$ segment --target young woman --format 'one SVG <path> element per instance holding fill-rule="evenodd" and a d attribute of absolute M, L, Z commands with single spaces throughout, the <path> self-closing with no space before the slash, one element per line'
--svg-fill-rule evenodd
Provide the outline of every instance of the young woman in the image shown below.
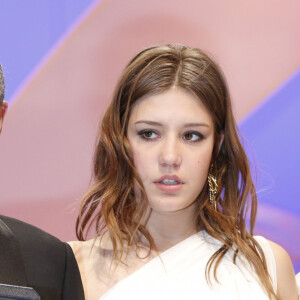
<path fill-rule="evenodd" d="M 238 137 L 228 92 L 224 78 L 218 66 L 203 51 L 184 46 L 166 45 L 146 49 L 135 56 L 125 69 L 116 88 L 112 101 L 102 120 L 94 160 L 94 170 L 95 182 L 83 199 L 77 223 L 78 242 L 71 242 L 81 273 L 87 299 L 107 300 L 123 299 L 297 299 L 297 290 L 293 268 L 288 254 L 279 246 L 263 238 L 253 236 L 257 204 L 255 189 L 252 181 L 247 158 Z M 95 224 L 96 235 L 94 239 L 85 241 L 88 231 Z M 250 215 L 249 233 L 245 219 L 248 210 Z"/>

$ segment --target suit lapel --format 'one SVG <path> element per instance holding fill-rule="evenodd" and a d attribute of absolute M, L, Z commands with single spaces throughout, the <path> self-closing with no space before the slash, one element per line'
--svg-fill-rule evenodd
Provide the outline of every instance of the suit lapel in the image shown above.
<path fill-rule="evenodd" d="M 6 224 L 0 219 L 0 283 L 5 284 L 15 285 L 22 286 L 27 286 L 25 270 L 23 259 L 17 242 L 12 232 Z"/>

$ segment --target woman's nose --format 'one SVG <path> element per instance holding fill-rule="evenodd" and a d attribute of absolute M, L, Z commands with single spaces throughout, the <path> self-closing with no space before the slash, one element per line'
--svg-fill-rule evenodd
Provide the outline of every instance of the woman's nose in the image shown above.
<path fill-rule="evenodd" d="M 161 145 L 161 147 L 159 157 L 159 161 L 160 165 L 165 166 L 172 166 L 176 167 L 180 166 L 182 161 L 182 157 L 180 149 L 179 141 L 176 140 L 176 138 L 171 137 L 166 139 L 165 140 Z"/>

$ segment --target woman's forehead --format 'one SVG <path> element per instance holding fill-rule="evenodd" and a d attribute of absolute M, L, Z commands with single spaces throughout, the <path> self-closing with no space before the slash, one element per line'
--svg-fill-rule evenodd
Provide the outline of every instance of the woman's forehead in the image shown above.
<path fill-rule="evenodd" d="M 205 123 L 210 126 L 213 122 L 209 112 L 201 100 L 191 93 L 179 87 L 175 87 L 161 93 L 148 95 L 143 97 L 136 102 L 132 108 L 130 118 L 133 123 L 142 120 L 151 121 L 164 124 L 169 122 L 169 124 L 179 122 L 182 124 L 193 123 Z"/>

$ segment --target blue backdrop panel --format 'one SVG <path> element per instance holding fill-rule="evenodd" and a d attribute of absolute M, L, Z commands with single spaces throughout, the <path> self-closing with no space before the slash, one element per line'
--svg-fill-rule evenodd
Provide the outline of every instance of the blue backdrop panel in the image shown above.
<path fill-rule="evenodd" d="M 28 76 L 41 60 L 50 50 L 61 37 L 70 27 L 84 12 L 94 0 L 75 1 L 71 0 L 14 0 L 4 1 L 0 0 L 0 61 L 4 69 L 6 80 L 6 100 L 9 100 L 12 95 L 24 80 Z"/>
<path fill-rule="evenodd" d="M 258 108 L 247 118 L 241 122 L 240 127 L 242 133 L 249 142 L 250 148 L 249 157 L 253 156 L 251 153 L 251 149 L 255 151 L 256 158 L 258 181 L 257 185 L 260 201 L 272 204 L 284 209 L 288 209 L 300 215 L 300 188 L 299 181 L 300 159 L 299 151 L 300 147 L 300 68 L 287 82 L 276 91 Z"/>
<path fill-rule="evenodd" d="M 276 219 L 272 220 L 274 231 L 272 235 L 277 241 L 281 241 L 284 247 L 288 246 L 296 253 L 295 249 L 300 250 L 300 228 L 294 228 L 295 224 L 299 224 L 300 212 L 300 186 L 299 182 L 300 158 L 299 152 L 300 148 L 300 68 L 288 80 L 268 97 L 265 102 L 240 123 L 240 129 L 246 140 L 246 147 L 249 155 L 253 163 L 253 170 L 257 172 L 257 183 L 258 199 L 260 204 L 265 205 L 270 208 L 270 213 L 279 216 L 278 211 L 281 211 L 282 220 Z M 263 209 L 262 214 L 259 214 L 259 222 L 260 230 L 264 231 L 263 226 L 266 226 L 265 231 L 270 233 L 270 220 L 267 209 Z M 300 266 L 299 261 L 294 261 L 295 270 L 300 272 Z M 290 233 L 293 233 L 292 238 L 286 241 L 284 237 Z M 280 232 L 278 225 L 281 222 Z M 271 212 L 272 208 L 277 213 Z"/>

